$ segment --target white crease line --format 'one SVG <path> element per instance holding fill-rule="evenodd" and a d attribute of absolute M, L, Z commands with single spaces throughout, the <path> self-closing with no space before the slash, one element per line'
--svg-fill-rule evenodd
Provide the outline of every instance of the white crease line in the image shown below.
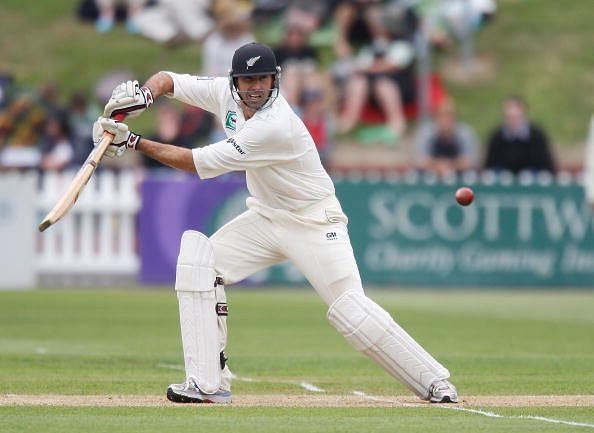
<path fill-rule="evenodd" d="M 376 402 L 396 404 L 396 402 L 386 399 L 384 399 L 370 395 L 369 395 L 364 392 L 359 390 L 352 391 L 352 395 L 358 396 L 371 401 L 376 401 Z M 423 405 L 411 403 L 398 402 L 397 404 L 402 406 L 405 407 L 421 407 L 425 405 Z"/>
<path fill-rule="evenodd" d="M 236 380 L 246 382 L 257 382 L 255 379 L 247 377 L 242 377 L 238 376 L 233 373 L 231 373 L 231 376 L 233 380 Z"/>
<path fill-rule="evenodd" d="M 452 410 L 465 412 L 482 415 L 493 418 L 514 419 L 526 419 L 573 426 L 594 428 L 594 424 L 584 423 L 579 422 L 562 420 L 538 416 L 524 415 L 503 415 L 492 412 L 455 406 L 440 405 L 430 406 L 448 410 Z M 369 395 L 362 391 L 354 390 L 352 394 L 371 401 L 382 402 L 386 402 L 390 403 L 392 401 Z M 403 403 L 403 406 L 410 407 L 426 407 L 429 405 L 426 405 Z"/>
<path fill-rule="evenodd" d="M 181 371 L 185 371 L 185 369 L 181 366 L 173 364 L 170 364 L 160 363 L 156 365 L 158 366 L 156 367 L 168 369 Z"/>
<path fill-rule="evenodd" d="M 569 425 L 574 426 L 587 427 L 594 428 L 594 424 L 585 423 L 570 421 L 561 420 L 550 418 L 543 417 L 539 416 L 531 416 L 528 415 L 524 416 L 518 416 L 518 418 L 523 418 L 527 419 L 538 420 L 551 423 L 555 423 Z"/>
<path fill-rule="evenodd" d="M 435 406 L 444 409 L 454 410 L 467 412 L 471 413 L 478 414 L 489 417 L 498 418 L 506 418 L 506 416 L 499 414 L 494 413 L 475 409 L 466 408 L 451 406 Z"/>
<path fill-rule="evenodd" d="M 300 382 L 281 380 L 265 380 L 261 381 L 253 378 L 247 377 L 238 376 L 232 373 L 232 379 L 237 381 L 257 383 L 258 382 L 270 382 L 275 383 L 290 384 L 298 386 L 307 390 L 311 392 L 315 392 L 322 393 L 327 391 L 311 383 L 302 381 Z M 173 364 L 159 363 L 156 367 L 181 371 L 185 370 L 183 366 Z"/>
<path fill-rule="evenodd" d="M 492 418 L 515 419 L 526 419 L 564 425 L 594 428 L 594 424 L 585 423 L 548 418 L 539 416 L 523 415 L 503 415 L 492 412 L 455 406 L 435 405 L 437 407 L 442 409 L 459 411 L 477 414 Z M 242 377 L 232 374 L 232 379 L 245 382 L 268 382 L 290 384 L 297 385 L 311 392 L 325 392 L 325 390 L 307 382 L 300 382 L 276 380 L 259 381 L 255 379 L 247 377 Z M 387 403 L 394 403 L 393 401 L 369 395 L 364 392 L 356 389 L 352 394 L 359 397 L 372 401 Z M 160 363 L 157 367 L 184 371 L 184 367 L 174 364 L 170 364 Z M 403 403 L 398 403 L 404 407 L 426 407 L 426 404 Z"/>
<path fill-rule="evenodd" d="M 314 385 L 310 383 L 306 382 L 300 382 L 299 385 L 300 386 L 305 389 L 312 392 L 317 392 L 321 393 L 325 392 L 325 390 Z"/>
<path fill-rule="evenodd" d="M 356 390 L 351 393 L 356 396 L 357 396 L 373 401 L 383 401 L 383 400 L 377 397 L 372 396 L 368 395 L 364 392 L 362 391 Z"/>
<path fill-rule="evenodd" d="M 439 405 L 435 406 L 443 409 L 452 410 L 472 413 L 494 418 L 521 419 L 527 419 L 565 425 L 584 427 L 594 428 L 594 424 L 585 423 L 548 418 L 539 416 L 523 415 L 503 415 L 492 412 L 485 411 L 474 409 L 460 407 Z"/>
<path fill-rule="evenodd" d="M 247 377 L 243 377 L 235 376 L 234 374 L 234 380 L 236 380 L 246 382 L 258 382 L 255 379 Z"/>

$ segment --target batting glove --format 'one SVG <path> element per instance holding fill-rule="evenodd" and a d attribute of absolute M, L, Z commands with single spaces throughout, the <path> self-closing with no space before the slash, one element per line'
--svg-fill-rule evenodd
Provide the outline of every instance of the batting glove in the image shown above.
<path fill-rule="evenodd" d="M 104 108 L 103 117 L 112 118 L 119 114 L 123 114 L 130 119 L 136 117 L 152 106 L 154 99 L 152 93 L 148 87 L 140 87 L 137 80 L 131 81 L 129 80 L 117 86 L 113 91 L 110 99 Z"/>
<path fill-rule="evenodd" d="M 106 150 L 105 155 L 112 157 L 123 155 L 126 149 L 130 149 L 135 150 L 141 136 L 130 131 L 128 126 L 124 123 L 103 117 L 99 117 L 93 126 L 93 140 L 94 146 L 97 146 L 103 137 L 104 132 L 108 132 L 114 135 L 114 138 L 111 145 Z"/>

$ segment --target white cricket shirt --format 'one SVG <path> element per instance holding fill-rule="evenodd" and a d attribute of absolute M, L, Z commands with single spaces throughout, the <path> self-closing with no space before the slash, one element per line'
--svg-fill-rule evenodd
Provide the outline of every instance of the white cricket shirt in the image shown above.
<path fill-rule="evenodd" d="M 198 175 L 203 179 L 215 177 L 231 171 L 246 171 L 247 189 L 257 201 L 268 207 L 292 211 L 302 209 L 335 194 L 334 185 L 322 165 L 314 142 L 302 121 L 293 111 L 283 96 L 279 95 L 270 107 L 257 112 L 246 122 L 241 109 L 231 95 L 228 78 L 220 77 L 212 78 L 167 72 L 174 81 L 174 98 L 188 104 L 199 107 L 215 114 L 221 121 L 228 139 L 200 148 L 193 149 L 194 162 Z"/>

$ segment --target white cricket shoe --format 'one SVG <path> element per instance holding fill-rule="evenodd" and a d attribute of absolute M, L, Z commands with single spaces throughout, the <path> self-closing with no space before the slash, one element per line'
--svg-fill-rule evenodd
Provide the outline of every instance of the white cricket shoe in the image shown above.
<path fill-rule="evenodd" d="M 220 390 L 213 394 L 207 394 L 202 392 L 198 387 L 193 377 L 189 377 L 183 384 L 172 384 L 168 387 L 167 394 L 168 400 L 178 403 L 210 403 L 227 404 L 231 403 L 231 392 Z"/>
<path fill-rule="evenodd" d="M 433 403 L 458 403 L 458 394 L 455 386 L 445 379 L 434 382 L 429 389 L 429 395 L 428 400 Z"/>

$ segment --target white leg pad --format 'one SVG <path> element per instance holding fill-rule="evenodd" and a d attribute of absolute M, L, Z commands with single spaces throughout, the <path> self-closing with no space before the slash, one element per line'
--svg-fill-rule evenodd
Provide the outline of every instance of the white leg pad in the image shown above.
<path fill-rule="evenodd" d="M 215 290 L 215 280 L 214 251 L 209 239 L 202 233 L 190 230 L 185 232 L 182 236 L 177 265 L 175 289 L 178 297 L 182 340 L 186 373 L 187 377 L 194 377 L 198 386 L 202 392 L 211 394 L 219 390 L 221 383 L 220 348 L 217 314 L 217 302 Z"/>
<path fill-rule="evenodd" d="M 228 312 L 226 295 L 222 277 L 217 277 L 217 281 L 215 291 L 217 304 L 216 305 L 216 309 L 218 322 L 219 340 L 219 349 L 223 357 L 226 346 L 228 333 L 227 326 L 227 318 Z M 231 384 L 233 376 L 226 362 L 221 372 L 221 382 L 220 389 L 224 391 L 231 391 Z"/>
<path fill-rule="evenodd" d="M 449 378 L 449 371 L 438 362 L 426 351 L 407 333 L 399 326 L 385 310 L 363 294 L 355 291 L 347 291 L 336 300 L 329 308 L 327 316 L 332 325 L 342 334 L 351 345 L 371 358 L 389 373 L 422 398 L 428 398 L 430 385 L 438 380 Z"/>

